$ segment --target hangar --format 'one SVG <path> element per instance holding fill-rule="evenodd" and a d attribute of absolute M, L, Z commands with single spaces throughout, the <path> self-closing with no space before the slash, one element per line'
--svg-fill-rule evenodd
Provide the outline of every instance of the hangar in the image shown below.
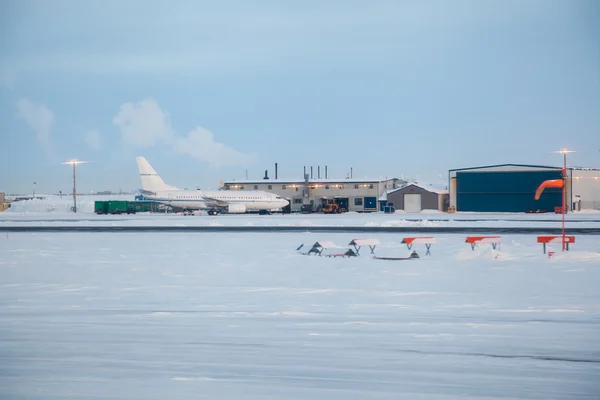
<path fill-rule="evenodd" d="M 553 179 L 561 179 L 563 170 L 559 167 L 513 164 L 503 164 L 449 170 L 450 192 L 450 210 L 464 212 L 554 212 L 556 207 L 560 210 L 562 199 L 562 189 L 547 189 L 537 201 L 533 198 L 537 188 L 543 181 Z M 598 177 L 600 173 L 599 169 L 567 168 L 566 202 L 568 210 L 600 208 L 600 187 Z"/>

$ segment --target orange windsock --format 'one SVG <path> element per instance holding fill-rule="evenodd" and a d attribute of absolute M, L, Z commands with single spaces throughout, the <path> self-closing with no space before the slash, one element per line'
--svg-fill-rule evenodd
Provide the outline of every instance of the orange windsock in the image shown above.
<path fill-rule="evenodd" d="M 555 180 L 547 180 L 541 183 L 537 189 L 535 193 L 535 200 L 539 200 L 540 197 L 545 188 L 562 188 L 564 184 L 564 180 L 562 179 L 557 179 Z"/>

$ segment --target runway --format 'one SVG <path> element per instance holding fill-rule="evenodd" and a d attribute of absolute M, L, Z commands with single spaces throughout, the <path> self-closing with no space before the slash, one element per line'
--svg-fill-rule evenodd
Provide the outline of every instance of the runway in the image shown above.
<path fill-rule="evenodd" d="M 482 226 L 472 227 L 434 226 L 405 226 L 401 227 L 395 226 L 390 227 L 374 226 L 0 226 L 0 232 L 75 232 L 88 233 L 101 232 L 105 233 L 110 232 L 129 232 L 133 233 L 152 232 L 184 232 L 207 233 L 236 232 L 263 232 L 267 233 L 282 232 L 323 232 L 352 233 L 416 233 L 423 234 L 446 233 L 485 234 L 527 234 L 550 235 L 561 235 L 561 227 L 486 227 Z M 566 234 L 571 235 L 600 235 L 600 227 L 580 227 L 576 228 L 568 228 Z"/>

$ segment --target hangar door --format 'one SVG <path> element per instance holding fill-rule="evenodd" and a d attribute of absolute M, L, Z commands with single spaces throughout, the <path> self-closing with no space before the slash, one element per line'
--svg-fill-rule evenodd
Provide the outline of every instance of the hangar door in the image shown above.
<path fill-rule="evenodd" d="M 562 205 L 561 189 L 546 189 L 538 201 L 534 199 L 536 189 L 544 180 L 561 178 L 561 170 L 551 171 L 483 172 L 457 172 L 456 186 L 457 206 L 457 211 L 486 212 L 522 212 L 538 210 L 545 210 L 549 212 L 554 212 L 554 207 Z"/>
<path fill-rule="evenodd" d="M 422 208 L 422 201 L 421 194 L 404 194 L 404 211 L 407 213 L 416 213 L 421 212 Z"/>

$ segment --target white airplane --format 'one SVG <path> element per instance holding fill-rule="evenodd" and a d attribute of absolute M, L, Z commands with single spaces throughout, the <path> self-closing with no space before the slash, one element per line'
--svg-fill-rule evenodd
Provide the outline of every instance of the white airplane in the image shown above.
<path fill-rule="evenodd" d="M 166 184 L 144 157 L 136 157 L 137 164 L 141 179 L 142 187 L 140 191 L 145 199 L 152 200 L 162 204 L 178 207 L 186 211 L 195 210 L 208 210 L 209 215 L 215 215 L 221 212 L 234 213 L 245 213 L 249 211 L 256 211 L 263 213 L 279 210 L 288 205 L 289 201 L 275 194 L 262 191 L 235 191 L 221 190 L 217 191 L 185 190 Z"/>

